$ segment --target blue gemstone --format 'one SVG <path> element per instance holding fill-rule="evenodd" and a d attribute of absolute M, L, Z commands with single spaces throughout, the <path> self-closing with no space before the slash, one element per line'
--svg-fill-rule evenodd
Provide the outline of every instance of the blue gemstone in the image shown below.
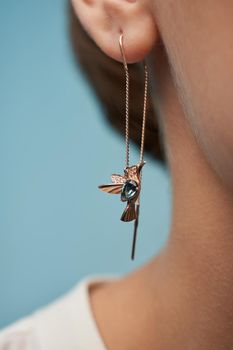
<path fill-rule="evenodd" d="M 124 185 L 121 192 L 121 200 L 124 201 L 129 201 L 133 199 L 136 195 L 138 191 L 138 185 L 135 181 L 131 180 L 127 180 L 124 184 Z"/>

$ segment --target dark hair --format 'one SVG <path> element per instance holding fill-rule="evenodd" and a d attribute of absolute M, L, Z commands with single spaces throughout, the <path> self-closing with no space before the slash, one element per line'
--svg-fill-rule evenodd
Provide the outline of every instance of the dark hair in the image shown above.
<path fill-rule="evenodd" d="M 71 5 L 70 6 L 70 33 L 72 45 L 76 57 L 86 76 L 91 83 L 97 96 L 101 102 L 107 119 L 114 128 L 124 135 L 125 128 L 125 116 L 124 112 L 125 104 L 125 81 L 123 68 L 122 64 L 110 58 L 102 52 L 88 35 L 82 27 Z M 138 147 L 140 144 L 141 134 L 142 112 L 144 81 L 143 72 L 140 64 L 129 64 L 130 86 L 134 87 L 130 91 L 130 116 L 131 116 L 129 125 L 130 129 L 130 138 Z M 165 165 L 165 156 L 163 147 L 160 138 L 159 127 L 156 121 L 156 117 L 150 96 L 148 96 L 147 118 L 145 136 L 145 151 L 149 153 L 161 163 Z"/>

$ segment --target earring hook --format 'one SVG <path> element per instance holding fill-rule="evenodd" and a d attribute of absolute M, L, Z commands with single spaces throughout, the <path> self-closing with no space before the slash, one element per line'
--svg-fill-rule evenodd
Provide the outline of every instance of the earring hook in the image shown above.
<path fill-rule="evenodd" d="M 119 38 L 119 44 L 121 52 L 122 58 L 123 58 L 123 62 L 125 70 L 129 71 L 128 70 L 127 63 L 126 59 L 125 52 L 123 44 L 123 34 L 121 34 Z"/>

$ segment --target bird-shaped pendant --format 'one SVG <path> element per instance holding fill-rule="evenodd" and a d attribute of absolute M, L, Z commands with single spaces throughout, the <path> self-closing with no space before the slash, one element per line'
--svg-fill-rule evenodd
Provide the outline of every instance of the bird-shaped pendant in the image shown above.
<path fill-rule="evenodd" d="M 127 205 L 121 217 L 121 221 L 127 222 L 132 221 L 137 219 L 138 212 L 136 209 L 136 204 L 138 203 L 141 187 L 141 171 L 145 163 L 144 161 L 140 163 L 124 169 L 124 175 L 113 174 L 111 177 L 112 184 L 100 185 L 99 188 L 101 191 L 112 194 L 121 194 L 121 202 L 127 202 Z"/>

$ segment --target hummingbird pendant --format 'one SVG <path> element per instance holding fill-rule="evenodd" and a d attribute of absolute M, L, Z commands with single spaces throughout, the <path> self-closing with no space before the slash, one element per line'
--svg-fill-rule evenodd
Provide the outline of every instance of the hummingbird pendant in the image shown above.
<path fill-rule="evenodd" d="M 141 187 L 141 171 L 145 163 L 144 161 L 140 163 L 124 169 L 124 175 L 112 174 L 111 179 L 112 183 L 110 184 L 102 185 L 98 186 L 101 191 L 112 194 L 120 194 L 121 202 L 127 202 L 127 205 L 120 219 L 125 222 L 129 222 L 138 219 L 138 210 L 136 209 L 136 205 L 139 204 L 139 198 Z"/>

